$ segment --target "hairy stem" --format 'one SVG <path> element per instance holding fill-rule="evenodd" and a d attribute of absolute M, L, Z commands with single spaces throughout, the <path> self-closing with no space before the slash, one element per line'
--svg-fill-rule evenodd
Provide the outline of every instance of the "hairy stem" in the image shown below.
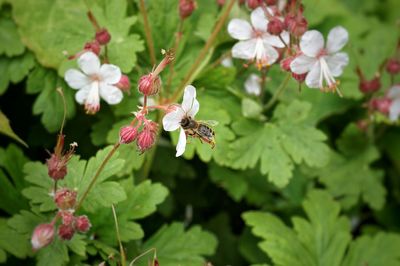
<path fill-rule="evenodd" d="M 209 51 L 222 28 L 226 20 L 227 19 L 232 8 L 235 3 L 235 0 L 230 0 L 229 4 L 228 4 L 214 28 L 214 29 L 207 41 L 205 45 L 196 59 L 178 88 L 175 92 L 171 98 L 171 102 L 176 102 L 181 96 L 186 85 L 190 81 L 203 60 Z"/>
<path fill-rule="evenodd" d="M 104 168 L 105 166 L 111 158 L 118 148 L 119 148 L 120 144 L 118 141 L 116 144 L 114 144 L 113 148 L 106 157 L 101 164 L 97 170 L 91 181 L 89 185 L 83 194 L 78 203 L 76 206 L 75 211 L 79 211 L 78 210 L 81 206 L 83 202 L 93 187 L 97 180 L 97 179 Z"/>
<path fill-rule="evenodd" d="M 291 74 L 289 73 L 287 73 L 285 78 L 283 82 L 282 82 L 280 86 L 272 97 L 267 103 L 264 107 L 264 109 L 265 111 L 270 109 L 275 103 L 279 98 L 280 96 L 287 87 L 289 81 L 291 77 Z"/>
<path fill-rule="evenodd" d="M 140 0 L 139 3 L 139 8 L 141 13 L 143 17 L 144 26 L 146 41 L 147 45 L 149 50 L 151 63 L 154 66 L 156 64 L 156 60 L 154 47 L 154 43 L 152 38 L 151 29 L 148 21 L 147 12 L 145 6 L 144 0 Z"/>

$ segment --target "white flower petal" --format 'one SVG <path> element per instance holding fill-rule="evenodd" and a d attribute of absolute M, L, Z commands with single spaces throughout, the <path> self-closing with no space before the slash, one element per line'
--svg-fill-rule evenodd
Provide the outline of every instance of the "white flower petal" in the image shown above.
<path fill-rule="evenodd" d="M 111 85 L 115 84 L 119 82 L 121 78 L 121 71 L 119 67 L 111 64 L 103 64 L 100 68 L 100 74 L 102 82 L 104 82 Z"/>
<path fill-rule="evenodd" d="M 176 157 L 178 157 L 182 155 L 184 153 L 186 145 L 186 136 L 185 131 L 181 128 L 178 141 L 176 148 Z"/>
<path fill-rule="evenodd" d="M 343 48 L 348 41 L 349 37 L 348 33 L 346 29 L 340 26 L 334 27 L 336 28 L 331 29 L 328 35 L 326 48 L 327 48 L 328 53 L 333 53 L 337 52 Z"/>
<path fill-rule="evenodd" d="M 266 16 L 262 7 L 259 7 L 252 11 L 251 16 L 251 22 L 254 28 L 259 31 L 265 32 L 267 31 L 268 21 Z M 268 11 L 272 14 L 271 10 L 269 8 Z"/>
<path fill-rule="evenodd" d="M 97 55 L 92 52 L 87 52 L 83 54 L 78 58 L 78 64 L 79 66 L 85 74 L 89 75 L 98 74 L 98 73 L 100 69 L 100 61 Z"/>
<path fill-rule="evenodd" d="M 233 67 L 233 62 L 231 57 L 226 57 L 221 61 L 221 65 L 225 67 Z"/>
<path fill-rule="evenodd" d="M 90 107 L 95 107 L 100 105 L 99 85 L 98 83 L 99 82 L 92 82 L 88 90 L 88 93 L 86 98 L 84 102 L 86 107 L 86 105 Z M 76 98 L 79 96 L 77 95 L 81 90 L 76 94 Z"/>
<path fill-rule="evenodd" d="M 199 109 L 199 103 L 196 99 L 196 89 L 194 86 L 190 85 L 189 85 L 185 87 L 182 104 L 181 106 L 182 106 L 183 111 L 193 118 L 198 111 Z"/>
<path fill-rule="evenodd" d="M 339 53 L 337 53 L 331 56 L 326 56 L 325 59 L 331 72 L 332 76 L 337 77 L 341 75 L 345 66 L 347 66 L 349 62 L 349 58 L 347 53 L 341 52 Z"/>
<path fill-rule="evenodd" d="M 302 52 L 306 55 L 312 57 L 316 57 L 320 52 L 322 48 L 323 50 L 324 44 L 324 40 L 322 34 L 318 31 L 314 30 L 310 30 L 310 31 L 305 32 L 300 41 L 300 48 Z"/>
<path fill-rule="evenodd" d="M 244 84 L 245 89 L 247 93 L 257 95 L 257 96 L 261 94 L 261 79 L 259 76 L 255 74 L 251 74 L 246 80 Z"/>
<path fill-rule="evenodd" d="M 123 94 L 121 90 L 118 88 L 114 86 L 105 84 L 106 83 L 100 83 L 100 94 L 101 98 L 105 100 L 108 104 L 113 105 L 117 104 L 121 102 L 123 98 Z"/>
<path fill-rule="evenodd" d="M 86 100 L 88 96 L 89 92 L 91 88 L 91 84 L 88 85 L 81 89 L 75 94 L 75 98 L 76 100 L 79 104 L 83 104 Z"/>
<path fill-rule="evenodd" d="M 387 96 L 392 99 L 399 98 L 400 98 L 400 85 L 395 85 L 391 87 L 388 91 L 388 92 Z"/>
<path fill-rule="evenodd" d="M 264 33 L 262 38 L 263 38 L 264 43 L 278 48 L 282 48 L 286 46 L 285 45 L 278 36 L 275 36 L 268 33 Z M 286 33 L 282 33 L 282 35 L 281 35 L 284 41 L 288 44 L 289 42 L 289 36 L 286 31 Z"/>
<path fill-rule="evenodd" d="M 263 63 L 262 65 L 264 66 L 268 66 L 271 65 L 276 62 L 276 61 L 279 57 L 279 54 L 276 49 L 271 46 L 267 44 L 263 43 L 263 51 L 261 59 Z M 259 59 L 258 53 L 257 55 L 257 59 Z"/>
<path fill-rule="evenodd" d="M 310 70 L 317 60 L 316 58 L 305 56 L 307 55 L 301 55 L 297 57 L 291 62 L 290 67 L 291 71 L 295 73 L 296 74 L 303 74 L 309 72 Z"/>
<path fill-rule="evenodd" d="M 398 100 L 393 101 L 390 106 L 389 111 L 389 117 L 391 121 L 397 121 L 400 115 L 400 99 L 396 99 Z"/>
<path fill-rule="evenodd" d="M 252 36 L 253 30 L 251 26 L 247 21 L 240 19 L 233 19 L 229 22 L 228 27 L 228 32 L 230 35 L 232 37 L 239 40 L 247 40 L 251 38 Z"/>
<path fill-rule="evenodd" d="M 321 67 L 319 61 L 317 61 L 311 69 L 307 75 L 305 80 L 305 84 L 310 88 L 318 88 L 320 87 L 321 79 Z"/>
<path fill-rule="evenodd" d="M 235 44 L 232 48 L 232 56 L 235 58 L 237 58 L 249 60 L 254 59 L 255 55 L 255 51 L 257 40 L 255 39 L 251 39 L 246 41 L 241 41 Z"/>
<path fill-rule="evenodd" d="M 163 117 L 163 127 L 165 131 L 174 131 L 178 129 L 181 126 L 180 123 L 182 119 L 185 115 L 185 113 L 181 108 L 177 108 L 175 111 L 168 113 Z"/>
<path fill-rule="evenodd" d="M 80 71 L 79 71 L 75 69 L 70 69 L 66 71 L 64 76 L 65 78 L 65 80 L 71 88 L 76 89 L 80 89 L 86 86 L 90 83 L 90 79 Z"/>

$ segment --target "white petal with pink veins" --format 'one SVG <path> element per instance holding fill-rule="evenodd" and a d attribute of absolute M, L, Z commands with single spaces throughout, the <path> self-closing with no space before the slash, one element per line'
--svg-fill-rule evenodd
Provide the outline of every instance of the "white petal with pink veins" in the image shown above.
<path fill-rule="evenodd" d="M 348 33 L 346 29 L 340 26 L 334 27 L 336 28 L 331 29 L 328 35 L 326 48 L 327 48 L 328 53 L 333 53 L 337 52 L 343 48 L 348 41 L 349 37 Z"/>
<path fill-rule="evenodd" d="M 309 57 L 305 55 L 301 55 L 297 57 L 291 62 L 290 67 L 291 71 L 295 73 L 296 74 L 303 74 L 309 72 L 310 70 L 314 65 L 317 61 L 318 60 L 312 57 Z"/>
<path fill-rule="evenodd" d="M 111 85 L 115 84 L 119 82 L 121 78 L 121 71 L 119 67 L 111 64 L 103 64 L 100 68 L 100 75 L 101 81 Z"/>
<path fill-rule="evenodd" d="M 231 36 L 232 37 L 239 40 L 247 40 L 251 38 L 252 38 L 253 30 L 251 26 L 247 21 L 240 19 L 233 19 L 229 22 L 228 27 L 228 32 Z"/>
<path fill-rule="evenodd" d="M 85 74 L 89 75 L 98 74 L 100 69 L 100 61 L 97 55 L 92 52 L 87 52 L 83 54 L 78 58 L 78 64 L 79 66 Z"/>
<path fill-rule="evenodd" d="M 182 155 L 184 153 L 186 145 L 186 136 L 185 131 L 181 128 L 178 141 L 176 148 L 176 157 L 178 157 Z"/>
<path fill-rule="evenodd" d="M 254 59 L 255 55 L 255 51 L 257 40 L 255 39 L 251 39 L 246 41 L 241 41 L 235 44 L 232 48 L 232 56 L 235 58 L 237 58 L 249 60 Z"/>
<path fill-rule="evenodd" d="M 316 57 L 324 47 L 324 41 L 323 37 L 321 33 L 315 30 L 311 30 L 304 33 L 305 34 L 301 37 L 300 44 L 300 48 L 303 53 L 308 56 L 312 57 Z"/>

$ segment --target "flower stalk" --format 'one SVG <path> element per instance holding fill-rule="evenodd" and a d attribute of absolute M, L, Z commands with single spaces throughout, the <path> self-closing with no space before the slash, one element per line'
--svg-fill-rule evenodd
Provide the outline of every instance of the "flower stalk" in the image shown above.
<path fill-rule="evenodd" d="M 144 0 L 140 0 L 139 3 L 139 10 L 143 17 L 144 26 L 146 41 L 149 50 L 150 56 L 150 60 L 152 65 L 155 65 L 156 63 L 156 58 L 155 54 L 153 38 L 152 39 L 151 29 L 149 23 L 145 6 Z"/>

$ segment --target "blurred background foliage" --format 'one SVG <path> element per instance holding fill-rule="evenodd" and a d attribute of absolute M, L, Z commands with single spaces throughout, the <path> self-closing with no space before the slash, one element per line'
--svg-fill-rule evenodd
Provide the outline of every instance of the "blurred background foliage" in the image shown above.
<path fill-rule="evenodd" d="M 61 185 L 82 189 L 86 185 L 79 178 L 91 175 L 118 137 L 119 128 L 130 121 L 140 99 L 135 85 L 140 76 L 151 71 L 152 67 L 144 39 L 144 28 L 136 0 L 86 0 L 101 25 L 106 25 L 112 36 L 109 51 L 110 60 L 129 76 L 133 85 L 132 92 L 117 106 L 104 106 L 96 116 L 87 116 L 74 99 L 74 92 L 63 81 L 63 72 L 77 63 L 67 60 L 63 52 L 74 54 L 94 33 L 86 16 L 87 6 L 81 0 L 0 0 L 0 129 L 5 135 L 0 136 L 0 262 L 10 265 L 63 265 L 98 264 L 103 261 L 117 266 L 118 248 L 110 204 L 115 203 L 123 242 L 129 260 L 155 246 L 161 265 L 203 265 L 208 260 L 214 265 L 353 265 L 400 265 L 400 130 L 398 125 L 376 124 L 377 135 L 366 135 L 355 126 L 355 122 L 365 117 L 364 96 L 359 90 L 355 67 L 360 66 L 367 78 L 372 78 L 382 62 L 394 54 L 399 36 L 400 2 L 396 0 L 302 0 L 310 28 L 318 29 L 326 35 L 333 26 L 342 25 L 349 31 L 350 41 L 345 50 L 350 54 L 350 62 L 341 78 L 341 89 L 345 98 L 304 88 L 299 92 L 297 83 L 293 80 L 274 109 L 265 111 L 259 98 L 246 95 L 243 84 L 248 75 L 257 71 L 254 67 L 244 68 L 240 60 L 234 60 L 234 67 L 224 67 L 217 63 L 235 43 L 228 35 L 224 27 L 211 51 L 202 63 L 192 83 L 197 89 L 201 107 L 197 118 L 218 120 L 220 124 L 215 127 L 217 147 L 213 150 L 196 140 L 192 140 L 182 158 L 175 158 L 176 134 L 162 134 L 155 148 L 140 156 L 134 145 L 123 146 L 107 166 L 98 184 L 83 207 L 93 226 L 88 235 L 75 235 L 71 242 L 58 240 L 36 253 L 32 252 L 29 240 L 34 227 L 48 220 L 54 213 L 55 206 L 48 194 L 50 183 L 44 162 L 53 148 L 62 119 L 62 102 L 55 89 L 62 86 L 67 102 L 66 142 L 79 142 L 77 154 L 70 163 L 70 172 Z M 214 0 L 199 0 L 197 10 L 184 23 L 182 40 L 176 55 L 175 76 L 172 82 L 171 91 L 178 86 L 211 33 L 221 9 Z M 158 62 L 162 59 L 161 49 L 172 48 L 179 21 L 177 1 L 154 0 L 146 2 Z M 276 64 L 269 71 L 264 96 L 270 98 L 286 75 Z M 229 18 L 248 17 L 249 11 L 235 4 Z M 387 88 L 391 82 L 388 76 L 382 76 L 382 87 Z M 138 265 L 146 265 L 149 256 L 138 261 Z M 165 82 L 168 78 L 168 68 L 162 75 Z"/>

